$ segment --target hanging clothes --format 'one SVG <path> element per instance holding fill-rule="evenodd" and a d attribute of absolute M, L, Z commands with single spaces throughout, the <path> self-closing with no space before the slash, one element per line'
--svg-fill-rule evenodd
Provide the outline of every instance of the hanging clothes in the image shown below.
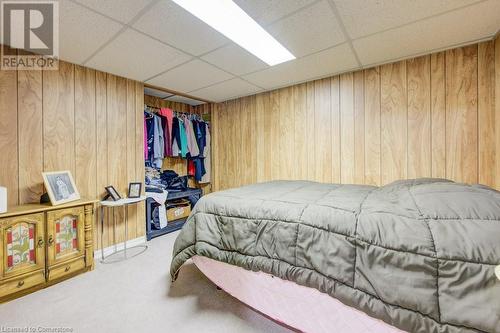
<path fill-rule="evenodd" d="M 197 145 L 199 149 L 199 155 L 203 155 L 204 146 L 203 141 L 204 135 L 202 131 L 201 127 L 204 127 L 205 122 L 197 121 L 196 119 L 192 119 L 193 128 Z"/>
<path fill-rule="evenodd" d="M 147 122 L 146 116 L 145 114 L 144 121 L 144 129 L 143 133 L 144 141 L 143 148 L 144 146 L 144 159 L 147 160 L 148 160 L 148 139 Z"/>
<path fill-rule="evenodd" d="M 153 115 L 153 130 L 154 134 L 153 143 L 153 148 L 152 165 L 158 168 L 162 167 L 164 156 L 165 158 L 164 151 L 164 138 L 163 133 L 162 122 L 161 117 L 157 116 L 158 115 Z"/>
<path fill-rule="evenodd" d="M 163 153 L 164 157 L 169 156 L 166 154 L 167 146 L 167 142 L 169 135 L 169 131 L 166 117 L 162 116 L 159 112 L 158 114 L 161 120 L 161 125 L 163 132 L 163 141 L 164 139 L 163 146 L 164 150 Z"/>
<path fill-rule="evenodd" d="M 171 137 L 172 145 L 172 156 L 176 157 L 180 155 L 180 135 L 179 122 L 177 117 L 174 117 L 173 120 Z"/>
<path fill-rule="evenodd" d="M 168 108 L 161 108 L 159 112 L 159 115 L 163 117 L 165 121 L 164 127 L 164 131 L 165 145 L 164 143 L 165 151 L 165 156 L 173 156 L 172 148 L 173 144 L 172 142 L 173 120 L 174 116 L 173 115 L 173 110 L 172 110 Z"/>
<path fill-rule="evenodd" d="M 203 137 L 205 141 L 205 144 L 203 152 L 205 173 L 199 182 L 202 183 L 210 183 L 211 181 L 211 138 L 210 134 L 209 125 L 208 124 L 203 122 L 203 127 L 205 134 Z"/>
<path fill-rule="evenodd" d="M 195 173 L 194 175 L 195 179 L 197 182 L 201 182 L 202 178 L 206 173 L 204 158 L 205 157 L 195 157 L 193 160 L 195 169 Z"/>
<path fill-rule="evenodd" d="M 188 143 L 187 138 L 186 131 L 183 119 L 178 118 L 179 123 L 180 141 L 180 156 L 183 156 L 181 157 L 185 158 L 187 157 L 188 149 Z"/>
<path fill-rule="evenodd" d="M 195 174 L 195 168 L 194 161 L 192 159 L 188 159 L 187 166 L 187 174 L 190 176 L 194 176 Z"/>
<path fill-rule="evenodd" d="M 184 116 L 183 118 L 186 130 L 186 133 L 188 145 L 188 150 L 190 154 L 190 157 L 195 157 L 199 155 L 200 153 L 196 140 L 196 138 L 193 127 L 193 123 L 192 122 L 188 117 Z"/>
<path fill-rule="evenodd" d="M 146 128 L 147 138 L 147 144 L 146 142 L 147 148 L 147 159 L 149 162 L 152 158 L 154 149 L 153 141 L 154 143 L 154 120 L 153 116 L 148 114 L 149 113 L 145 113 Z"/>
<path fill-rule="evenodd" d="M 205 122 L 199 122 L 194 119 L 190 121 L 193 129 L 193 138 L 194 144 L 200 149 L 195 152 L 199 154 L 198 155 L 191 157 L 189 161 L 188 170 L 191 170 L 190 174 L 193 175 L 196 181 L 201 182 L 203 178 L 206 174 L 206 165 L 204 153 L 206 138 L 203 134 L 204 132 L 206 136 Z"/>
<path fill-rule="evenodd" d="M 161 168 L 163 163 L 163 159 L 168 156 L 187 158 L 188 162 L 188 174 L 192 175 L 200 183 L 206 183 L 210 182 L 210 129 L 209 124 L 196 115 L 189 115 L 176 112 L 168 108 L 163 108 L 159 110 L 152 110 L 146 106 L 144 116 L 144 156 L 146 161 L 146 165 L 156 168 Z"/>

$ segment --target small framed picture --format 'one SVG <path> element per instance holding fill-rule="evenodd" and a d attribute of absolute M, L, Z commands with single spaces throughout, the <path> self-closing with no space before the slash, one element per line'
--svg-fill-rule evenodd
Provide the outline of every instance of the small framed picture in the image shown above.
<path fill-rule="evenodd" d="M 121 197 L 116 189 L 112 186 L 107 186 L 105 188 L 108 194 L 112 199 L 113 201 L 117 201 L 121 199 Z"/>
<path fill-rule="evenodd" d="M 75 183 L 71 174 L 70 171 L 58 171 L 54 172 L 43 172 L 42 174 L 44 181 L 45 186 L 52 205 L 57 205 L 73 201 L 80 200 L 80 195 L 76 188 Z"/>
<path fill-rule="evenodd" d="M 139 182 L 129 183 L 128 198 L 139 198 L 141 195 L 142 185 L 143 184 Z"/>

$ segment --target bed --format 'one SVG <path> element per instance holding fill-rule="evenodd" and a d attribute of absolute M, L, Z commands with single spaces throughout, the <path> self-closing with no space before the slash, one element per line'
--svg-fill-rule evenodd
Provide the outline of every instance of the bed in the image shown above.
<path fill-rule="evenodd" d="M 304 181 L 280 181 L 257 184 L 207 195 L 199 201 L 175 243 L 171 269 L 172 280 L 176 280 L 183 262 L 195 256 L 195 263 L 202 257 L 252 272 L 260 272 L 306 288 L 311 288 L 337 301 L 358 315 L 352 318 L 368 317 L 387 323 L 376 327 L 378 332 L 392 332 L 396 329 L 412 332 L 500 332 L 500 283 L 495 276 L 495 267 L 500 261 L 500 193 L 484 186 L 472 186 L 439 179 L 419 179 L 394 182 L 382 187 L 326 184 Z M 285 315 L 284 323 L 299 329 L 317 331 L 321 328 L 303 328 L 288 322 Z M 273 317 L 259 308 L 265 308 L 263 301 L 249 305 Z M 201 268 L 209 278 L 215 279 L 206 268 Z M 214 283 L 228 285 L 228 280 Z M 335 322 L 333 314 L 330 321 Z"/>
<path fill-rule="evenodd" d="M 367 315 L 360 311 L 345 305 L 336 299 L 313 288 L 302 286 L 290 281 L 284 280 L 263 272 L 254 272 L 232 265 L 201 256 L 196 255 L 191 259 L 201 272 L 220 288 L 237 299 L 271 319 L 290 328 L 303 332 L 320 332 L 329 333 L 333 332 L 352 333 L 399 333 L 403 331 Z"/>

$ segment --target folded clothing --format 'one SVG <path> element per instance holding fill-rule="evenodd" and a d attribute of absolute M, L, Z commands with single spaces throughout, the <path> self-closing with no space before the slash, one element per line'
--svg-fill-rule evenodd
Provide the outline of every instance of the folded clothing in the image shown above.
<path fill-rule="evenodd" d="M 162 188 L 155 186 L 146 186 L 145 190 L 146 192 L 155 193 L 163 193 L 164 190 Z"/>

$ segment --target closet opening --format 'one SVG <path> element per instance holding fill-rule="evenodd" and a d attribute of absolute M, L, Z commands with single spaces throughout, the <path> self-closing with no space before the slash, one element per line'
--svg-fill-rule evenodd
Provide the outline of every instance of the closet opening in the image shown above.
<path fill-rule="evenodd" d="M 183 226 L 192 209 L 201 196 L 211 192 L 211 149 L 210 103 L 178 94 L 151 87 L 144 87 L 144 155 L 146 199 L 146 236 L 148 240 L 158 236 L 178 230 Z"/>

